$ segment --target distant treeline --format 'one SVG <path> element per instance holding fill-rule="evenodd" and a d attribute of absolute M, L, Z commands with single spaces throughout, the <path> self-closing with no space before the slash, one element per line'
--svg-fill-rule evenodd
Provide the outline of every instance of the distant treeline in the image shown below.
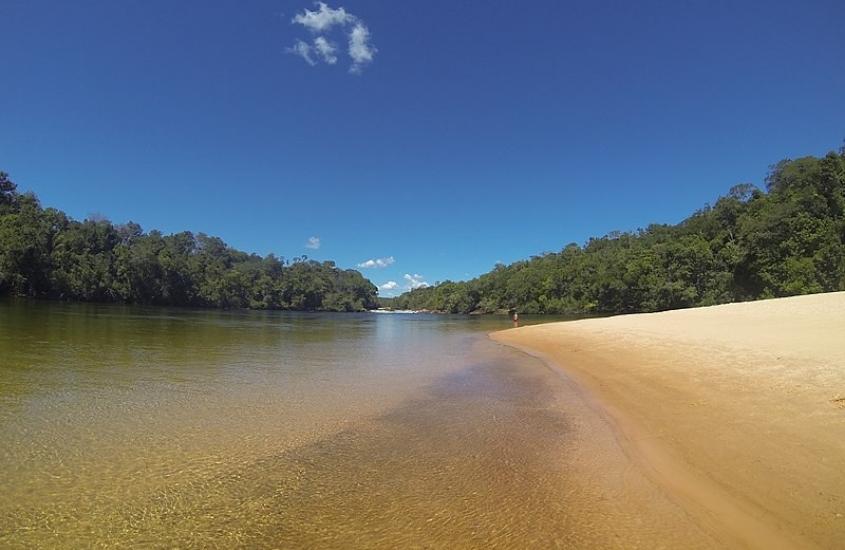
<path fill-rule="evenodd" d="M 0 172 L 0 294 L 91 301 L 207 307 L 306 310 L 356 311 L 376 307 L 377 288 L 357 271 L 338 269 L 333 262 L 318 262 L 302 257 L 289 262 L 271 255 L 264 257 L 235 250 L 216 237 L 185 232 L 165 236 L 155 230 L 145 233 L 137 223 L 115 225 L 106 220 L 90 219 L 80 222 L 53 208 L 43 208 L 34 194 L 20 194 L 6 173 Z"/>
<path fill-rule="evenodd" d="M 612 233 L 602 238 L 593 238 L 583 246 L 571 243 L 558 253 L 548 253 L 506 266 L 498 265 L 490 272 L 467 282 L 444 282 L 428 288 L 416 289 L 397 298 L 390 306 L 405 309 L 427 309 L 458 313 L 487 312 L 511 308 L 530 313 L 619 313 L 646 312 L 845 289 L 845 147 L 839 154 L 831 152 L 822 158 L 809 157 L 782 161 L 772 167 L 767 179 L 765 192 L 749 184 L 736 185 L 713 205 L 705 207 L 677 225 L 653 225 L 633 233 Z"/>

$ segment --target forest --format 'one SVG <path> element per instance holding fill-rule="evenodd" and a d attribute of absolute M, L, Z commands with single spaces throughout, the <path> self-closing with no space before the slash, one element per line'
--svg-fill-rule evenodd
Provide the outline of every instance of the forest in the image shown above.
<path fill-rule="evenodd" d="M 455 313 L 486 313 L 515 309 L 523 313 L 602 314 L 646 312 L 811 293 L 845 290 L 845 147 L 837 153 L 782 161 L 771 167 L 764 190 L 748 183 L 734 186 L 727 194 L 676 225 L 655 224 L 633 232 L 617 232 L 507 265 L 498 264 L 493 270 L 467 282 L 447 281 L 408 292 L 383 304 L 395 308 Z M 155 230 L 145 232 L 136 222 L 117 225 L 103 219 L 76 220 L 55 208 L 44 208 L 33 193 L 20 193 L 7 174 L 0 171 L 0 294 L 71 300 L 205 307 L 341 311 L 359 311 L 378 307 L 377 288 L 357 271 L 339 269 L 332 261 L 316 262 L 304 256 L 288 260 L 270 255 L 264 257 L 235 250 L 218 238 L 186 231 L 166 236 Z"/>
<path fill-rule="evenodd" d="M 513 309 L 526 313 L 585 314 L 612 314 L 656 311 L 803 294 L 845 290 L 845 147 L 821 158 L 807 157 L 782 161 L 771 167 L 763 190 L 749 184 L 736 185 L 714 203 L 703 208 L 676 225 L 652 225 L 634 232 L 614 232 L 581 245 L 571 243 L 558 252 L 542 254 L 510 265 L 497 265 L 492 271 L 466 282 L 447 281 L 405 293 L 390 304 L 397 309 L 421 309 L 457 313 L 483 313 Z"/>
<path fill-rule="evenodd" d="M 42 207 L 34 193 L 19 193 L 7 173 L 0 172 L 0 294 L 71 300 L 204 307 L 336 311 L 359 311 L 376 307 L 377 288 L 357 271 L 338 269 L 332 261 L 317 262 L 302 256 L 289 261 L 270 255 L 264 257 L 235 250 L 219 238 L 188 232 L 165 235 L 155 230 L 145 232 L 136 222 L 117 225 L 102 219 L 75 220 L 57 209 Z"/>

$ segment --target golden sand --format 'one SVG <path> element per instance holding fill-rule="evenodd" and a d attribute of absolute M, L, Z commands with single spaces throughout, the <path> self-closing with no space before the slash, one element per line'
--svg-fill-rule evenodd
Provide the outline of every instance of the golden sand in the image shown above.
<path fill-rule="evenodd" d="M 845 292 L 646 314 L 532 326 L 493 333 L 492 338 L 541 358 L 576 381 L 596 403 L 596 412 L 613 428 L 632 465 L 639 469 L 662 493 L 686 512 L 687 518 L 721 546 L 759 548 L 832 548 L 845 546 Z"/>

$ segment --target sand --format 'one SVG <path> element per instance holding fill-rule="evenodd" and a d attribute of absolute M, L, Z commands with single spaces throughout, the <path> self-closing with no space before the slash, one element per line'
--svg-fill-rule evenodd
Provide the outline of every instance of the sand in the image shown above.
<path fill-rule="evenodd" d="M 611 426 L 631 465 L 641 471 L 668 498 L 685 511 L 687 518 L 720 546 L 756 548 L 845 548 L 845 292 L 841 292 L 683 310 L 540 325 L 493 333 L 493 339 L 537 356 L 576 382 L 594 404 L 594 412 Z"/>

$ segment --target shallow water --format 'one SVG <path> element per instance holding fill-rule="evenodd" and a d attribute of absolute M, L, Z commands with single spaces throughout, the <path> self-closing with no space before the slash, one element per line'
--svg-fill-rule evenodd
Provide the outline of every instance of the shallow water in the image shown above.
<path fill-rule="evenodd" d="M 154 546 L 159 547 L 480 547 L 613 545 L 665 527 L 645 525 L 624 499 L 610 507 L 601 481 L 583 482 L 584 465 L 595 461 L 584 441 L 614 443 L 601 423 L 586 420 L 571 383 L 535 360 L 488 340 L 485 331 L 509 326 L 506 319 L 408 315 L 229 312 L 23 302 L 0 302 L 0 541 L 2 547 Z"/>

